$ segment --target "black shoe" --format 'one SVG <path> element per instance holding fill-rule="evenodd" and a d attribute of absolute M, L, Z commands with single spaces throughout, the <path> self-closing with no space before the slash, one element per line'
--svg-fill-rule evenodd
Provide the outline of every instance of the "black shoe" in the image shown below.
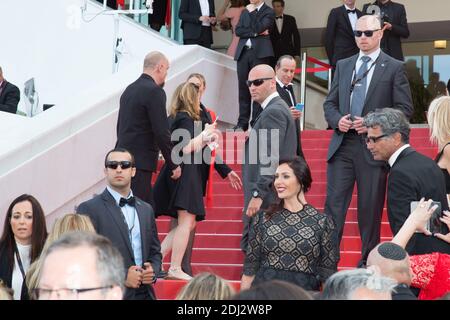
<path fill-rule="evenodd" d="M 156 278 L 158 278 L 163 279 L 167 277 L 168 273 L 167 271 L 161 270 L 156 274 Z"/>
<path fill-rule="evenodd" d="M 248 124 L 247 126 L 243 126 L 243 125 L 238 124 L 232 128 L 235 131 L 244 131 L 244 132 L 248 130 Z"/>

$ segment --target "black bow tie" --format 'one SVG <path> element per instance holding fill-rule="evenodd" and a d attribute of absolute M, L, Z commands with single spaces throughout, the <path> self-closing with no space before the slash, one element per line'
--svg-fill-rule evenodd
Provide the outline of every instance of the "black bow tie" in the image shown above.
<path fill-rule="evenodd" d="M 352 10 L 347 9 L 347 13 L 356 13 L 356 9 Z"/>
<path fill-rule="evenodd" d="M 283 88 L 286 90 L 291 91 L 292 90 L 292 86 L 290 83 L 289 85 L 285 85 Z"/>
<path fill-rule="evenodd" d="M 131 206 L 135 206 L 136 201 L 135 197 L 131 197 L 127 199 L 124 198 L 120 198 L 119 205 L 121 207 L 125 206 L 127 204 Z"/>
<path fill-rule="evenodd" d="M 276 19 L 283 19 L 283 16 L 277 16 Z"/>

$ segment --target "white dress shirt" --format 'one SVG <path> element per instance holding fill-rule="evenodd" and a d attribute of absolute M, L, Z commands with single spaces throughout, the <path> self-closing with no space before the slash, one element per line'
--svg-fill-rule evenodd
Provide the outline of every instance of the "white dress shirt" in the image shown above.
<path fill-rule="evenodd" d="M 405 144 L 405 145 L 401 147 L 396 151 L 392 154 L 388 161 L 391 168 L 394 165 L 398 157 L 402 151 L 410 146 L 409 144 Z"/>
<path fill-rule="evenodd" d="M 277 28 L 280 34 L 281 34 L 283 26 L 283 21 L 284 17 L 285 16 L 281 15 L 281 18 L 276 18 L 276 20 L 275 20 Z"/>
<path fill-rule="evenodd" d="M 356 23 L 358 18 L 356 12 L 354 13 L 347 13 L 350 21 L 351 26 L 353 30 L 356 30 Z M 346 5 L 344 5 L 347 11 L 348 10 L 353 10 L 357 8 L 352 9 Z"/>
<path fill-rule="evenodd" d="M 278 92 L 276 91 L 270 95 L 262 102 L 261 106 L 263 110 L 264 110 L 271 101 L 274 98 L 278 96 L 279 96 Z"/>
<path fill-rule="evenodd" d="M 210 14 L 209 1 L 207 0 L 199 0 L 199 2 L 201 9 L 202 16 L 208 16 L 209 18 Z M 210 26 L 210 23 L 208 22 L 202 22 L 202 26 Z"/>
<path fill-rule="evenodd" d="M 249 38 L 246 43 L 247 48 L 248 47 L 252 47 L 252 43 L 250 38 Z M 262 1 L 258 7 L 255 9 L 259 11 L 264 4 L 264 1 Z"/>
<path fill-rule="evenodd" d="M 292 95 L 290 91 L 285 89 L 284 88 L 285 84 L 283 84 L 276 76 L 276 80 L 277 82 L 281 87 L 284 90 L 288 93 L 290 98 L 291 104 L 289 107 L 294 106 L 294 100 Z M 287 84 L 290 86 L 293 86 L 293 84 L 291 83 Z"/>

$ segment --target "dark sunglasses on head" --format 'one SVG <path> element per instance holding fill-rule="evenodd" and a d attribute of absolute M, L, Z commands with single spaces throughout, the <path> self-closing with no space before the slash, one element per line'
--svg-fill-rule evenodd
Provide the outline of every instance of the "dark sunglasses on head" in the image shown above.
<path fill-rule="evenodd" d="M 379 140 L 388 136 L 388 134 L 384 134 L 376 137 L 371 136 L 367 136 L 365 139 L 365 140 L 367 144 L 370 143 L 374 144 L 378 142 Z"/>
<path fill-rule="evenodd" d="M 106 168 L 115 169 L 120 165 L 121 168 L 124 169 L 128 169 L 132 167 L 133 167 L 133 165 L 131 161 L 107 161 L 105 164 L 105 166 Z"/>
<path fill-rule="evenodd" d="M 265 80 L 270 80 L 273 78 L 261 78 L 259 79 L 251 80 L 247 80 L 246 83 L 248 87 L 251 87 L 253 85 L 257 87 L 262 85 L 263 84 Z"/>
<path fill-rule="evenodd" d="M 194 83 L 190 83 L 197 89 L 195 90 L 199 90 L 200 89 L 200 85 Z"/>
<path fill-rule="evenodd" d="M 374 30 L 368 30 L 364 31 L 354 30 L 354 33 L 355 37 L 361 37 L 363 33 L 366 37 L 372 37 L 374 32 L 377 31 L 381 30 L 380 29 L 376 29 Z"/>

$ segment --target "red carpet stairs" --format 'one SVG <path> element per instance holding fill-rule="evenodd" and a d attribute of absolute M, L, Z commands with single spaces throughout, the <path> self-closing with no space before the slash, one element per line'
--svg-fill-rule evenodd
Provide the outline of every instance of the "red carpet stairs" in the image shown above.
<path fill-rule="evenodd" d="M 238 289 L 244 257 L 239 247 L 242 228 L 241 220 L 243 203 L 243 192 L 232 189 L 227 180 L 223 180 L 215 171 L 213 178 L 213 195 L 212 206 L 207 208 L 206 220 L 198 223 L 192 258 L 192 265 L 194 274 L 207 271 L 217 274 L 228 280 Z M 302 145 L 305 156 L 313 175 L 313 186 L 306 196 L 308 202 L 323 212 L 326 192 L 326 157 L 328 145 L 332 132 L 321 130 L 307 130 L 302 133 Z M 359 260 L 361 246 L 356 216 L 356 194 L 354 193 L 347 216 L 343 240 L 341 244 L 341 258 L 338 269 L 354 268 Z M 242 159 L 242 137 L 240 137 L 237 146 L 233 147 L 233 141 L 228 139 L 221 142 L 223 157 L 226 163 L 241 176 L 241 164 L 235 164 Z M 436 148 L 431 146 L 428 137 L 428 128 L 416 128 L 411 131 L 411 145 L 419 152 L 433 158 L 437 152 Z M 158 299 L 173 299 L 186 281 L 158 280 L 155 286 Z M 392 237 L 385 208 L 383 215 L 381 233 L 382 241 L 389 241 Z M 169 218 L 159 218 L 157 222 L 159 237 L 162 242 L 168 231 L 170 223 Z M 163 260 L 165 271 L 169 266 L 170 256 Z"/>

